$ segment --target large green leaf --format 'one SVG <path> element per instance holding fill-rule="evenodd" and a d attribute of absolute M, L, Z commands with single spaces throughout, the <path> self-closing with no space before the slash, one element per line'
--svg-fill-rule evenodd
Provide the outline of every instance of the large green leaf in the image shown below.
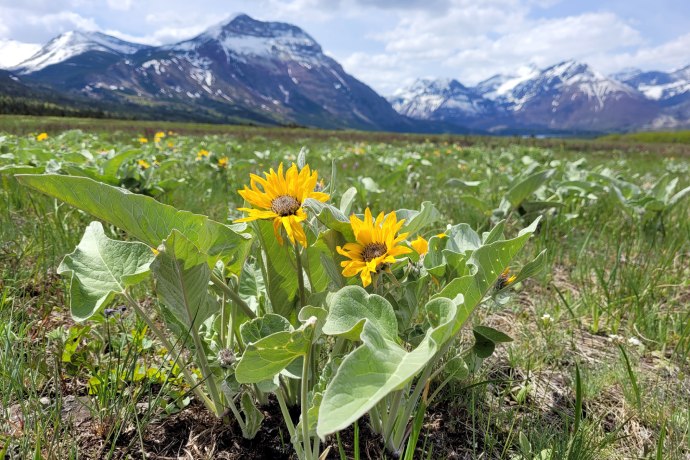
<path fill-rule="evenodd" d="M 510 202 L 513 207 L 517 207 L 528 197 L 543 185 L 555 174 L 556 170 L 554 169 L 545 170 L 536 172 L 516 182 L 505 195 L 505 198 Z"/>
<path fill-rule="evenodd" d="M 255 383 L 270 379 L 284 369 L 296 359 L 306 354 L 311 342 L 314 330 L 314 326 L 304 325 L 295 331 L 284 331 L 275 333 L 248 345 L 237 365 L 235 374 L 238 382 L 243 383 Z"/>
<path fill-rule="evenodd" d="M 268 221 L 258 221 L 254 224 L 258 230 L 258 237 L 266 257 L 265 261 L 267 293 L 270 300 L 273 312 L 292 320 L 296 317 L 296 312 L 298 297 L 297 267 L 293 248 L 289 240 L 285 238 L 282 246 L 275 236 L 272 223 Z"/>
<path fill-rule="evenodd" d="M 124 292 L 126 288 L 140 282 L 149 275 L 149 267 L 154 257 L 150 248 L 143 243 L 117 241 L 106 237 L 101 222 L 92 222 L 86 229 L 82 239 L 74 251 L 65 257 L 58 268 L 58 273 L 71 275 L 70 302 L 71 314 L 76 321 L 85 321 L 112 300 L 115 294 Z"/>
<path fill-rule="evenodd" d="M 365 322 L 373 323 L 381 334 L 389 340 L 394 340 L 397 336 L 397 322 L 394 310 L 390 303 L 384 298 L 375 294 L 369 294 L 360 286 L 347 286 L 336 292 L 331 298 L 327 319 L 322 332 L 328 335 L 338 335 L 354 341 L 359 340 Z"/>
<path fill-rule="evenodd" d="M 208 256 L 199 251 L 190 240 L 177 230 L 173 230 L 171 234 L 165 241 L 162 249 L 151 264 L 151 269 L 156 285 L 156 291 L 164 306 L 180 324 L 192 331 L 197 331 L 200 324 L 213 314 L 219 312 L 219 305 L 215 296 L 209 293 L 209 284 L 211 272 L 207 262 Z"/>
<path fill-rule="evenodd" d="M 317 433 L 322 438 L 331 433 L 345 428 L 367 412 L 389 393 L 402 387 L 421 371 L 443 344 L 451 338 L 456 315 L 456 305 L 448 299 L 439 298 L 431 301 L 425 306 L 427 318 L 431 325 L 424 338 L 415 350 L 408 352 L 395 341 L 385 336 L 374 321 L 365 321 L 360 337 L 363 344 L 346 357 L 324 393 L 319 412 Z"/>
<path fill-rule="evenodd" d="M 467 263 L 473 268 L 473 273 L 456 279 L 449 283 L 436 297 L 444 297 L 455 301 L 459 307 L 458 320 L 455 325 L 455 332 L 457 332 L 488 291 L 492 288 L 500 275 L 509 265 L 511 261 L 522 248 L 536 229 L 540 219 L 538 218 L 529 226 L 520 231 L 517 237 L 509 240 L 501 240 L 482 246 L 473 252 Z"/>
<path fill-rule="evenodd" d="M 185 211 L 180 211 L 171 206 L 163 204 L 150 197 L 140 195 L 87 178 L 58 175 L 16 175 L 17 180 L 21 183 L 85 211 L 124 230 L 132 236 L 155 248 L 175 229 L 182 233 L 203 252 L 210 256 L 223 258 L 231 272 L 239 272 L 251 242 L 250 236 L 239 232 L 246 228 L 242 225 L 231 227 L 211 220 L 204 216 Z"/>

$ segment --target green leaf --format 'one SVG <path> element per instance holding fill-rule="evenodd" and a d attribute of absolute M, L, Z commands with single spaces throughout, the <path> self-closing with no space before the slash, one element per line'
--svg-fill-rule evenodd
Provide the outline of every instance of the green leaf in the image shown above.
<path fill-rule="evenodd" d="M 448 299 L 439 298 L 431 301 L 425 306 L 426 317 L 432 326 L 428 331 L 418 347 L 409 353 L 394 340 L 387 337 L 373 321 L 365 321 L 360 338 L 363 344 L 345 357 L 336 374 L 325 390 L 319 411 L 317 433 L 322 438 L 349 425 L 366 413 L 389 393 L 406 385 L 415 375 L 419 373 L 444 343 L 452 337 L 452 331 L 456 313 L 456 306 Z"/>
<path fill-rule="evenodd" d="M 204 216 L 185 211 L 180 211 L 171 206 L 163 204 L 150 197 L 131 193 L 125 190 L 92 180 L 88 178 L 57 175 L 16 175 L 17 181 L 48 195 L 57 198 L 94 216 L 115 225 L 141 241 L 155 248 L 175 229 L 186 236 L 203 253 L 223 259 L 231 272 L 239 272 L 251 243 L 250 235 L 239 232 L 244 230 L 244 225 L 231 227 L 211 220 Z"/>
<path fill-rule="evenodd" d="M 351 212 L 352 206 L 354 202 L 355 198 L 357 194 L 357 190 L 355 187 L 351 187 L 344 192 L 341 198 L 339 209 L 344 216 L 348 216 Z"/>
<path fill-rule="evenodd" d="M 244 417 L 244 425 L 242 428 L 243 437 L 250 440 L 254 438 L 260 429 L 264 416 L 262 412 L 257 409 L 251 396 L 248 392 L 244 392 L 240 400 L 240 404 Z"/>
<path fill-rule="evenodd" d="M 116 184 L 118 179 L 117 174 L 122 164 L 129 159 L 142 154 L 141 149 L 130 149 L 115 155 L 103 163 L 101 170 L 103 179 L 112 184 Z"/>
<path fill-rule="evenodd" d="M 547 261 L 546 256 L 546 249 L 541 252 L 531 261 L 525 265 L 523 267 L 517 275 L 515 279 L 512 284 L 517 283 L 533 276 L 537 274 L 543 270 L 545 266 Z"/>
<path fill-rule="evenodd" d="M 543 185 L 555 174 L 556 170 L 554 169 L 549 169 L 547 170 L 539 171 L 532 174 L 514 184 L 508 191 L 505 196 L 514 208 L 518 207 L 522 202 Z"/>
<path fill-rule="evenodd" d="M 142 281 L 149 275 L 149 267 L 154 257 L 150 248 L 144 244 L 136 242 L 124 242 L 110 239 L 105 234 L 101 222 L 92 222 L 86 229 L 81 241 L 73 252 L 64 257 L 57 271 L 61 274 L 69 274 L 71 278 L 70 295 L 70 307 L 73 318 L 77 321 L 83 321 L 89 318 L 112 300 L 115 294 L 124 292 L 126 288 Z"/>
<path fill-rule="evenodd" d="M 278 332 L 290 331 L 293 329 L 289 321 L 283 317 L 277 314 L 267 313 L 266 315 L 256 318 L 244 323 L 240 327 L 240 334 L 244 343 L 248 344 L 257 342 L 263 338 Z"/>
<path fill-rule="evenodd" d="M 449 378 L 457 381 L 462 380 L 468 377 L 470 372 L 465 359 L 461 356 L 455 356 L 447 362 L 444 368 L 445 373 L 448 379 Z"/>
<path fill-rule="evenodd" d="M 669 209 L 673 207 L 679 203 L 680 201 L 689 196 L 690 196 L 690 186 L 681 190 L 671 197 L 668 202 L 668 207 Z"/>
<path fill-rule="evenodd" d="M 371 322 L 386 339 L 393 340 L 397 337 L 397 321 L 392 305 L 384 298 L 374 294 L 369 294 L 360 286 L 347 286 L 338 291 L 331 297 L 328 314 L 323 330 L 324 334 L 341 336 L 353 341 L 359 340 L 365 322 Z"/>
<path fill-rule="evenodd" d="M 396 211 L 396 216 L 398 220 L 405 219 L 405 223 L 399 232 L 401 233 L 409 232 L 411 235 L 416 234 L 421 232 L 421 230 L 437 221 L 441 218 L 441 214 L 431 202 L 426 201 L 421 204 L 421 211 L 409 210 L 404 209 Z"/>
<path fill-rule="evenodd" d="M 163 305 L 163 309 L 168 309 L 176 321 L 191 331 L 197 331 L 200 325 L 214 313 L 219 312 L 219 305 L 215 297 L 210 294 L 208 289 L 211 271 L 207 262 L 208 256 L 199 251 L 197 247 L 179 231 L 173 230 L 171 234 L 164 242 L 162 249 L 151 264 L 151 269 L 156 285 L 156 292 Z"/>
<path fill-rule="evenodd" d="M 480 247 L 472 253 L 467 263 L 473 267 L 473 273 L 454 280 L 444 287 L 435 297 L 443 297 L 453 300 L 458 296 L 462 296 L 462 303 L 455 301 L 460 308 L 454 331 L 457 332 L 487 292 L 491 289 L 502 272 L 507 268 L 514 257 L 519 252 L 536 229 L 540 219 L 538 218 L 528 227 L 520 231 L 517 237 L 509 240 L 501 240 Z"/>
<path fill-rule="evenodd" d="M 276 239 L 271 221 L 256 221 L 255 224 L 258 229 L 258 236 L 266 257 L 265 263 L 267 291 L 268 297 L 271 301 L 272 311 L 292 321 L 296 313 L 298 298 L 297 268 L 294 251 L 289 240 L 285 236 L 283 245 Z"/>
<path fill-rule="evenodd" d="M 296 359 L 305 355 L 310 346 L 314 330 L 313 326 L 305 325 L 297 330 L 278 332 L 270 335 L 254 343 L 249 343 L 236 367 L 236 378 L 239 383 L 257 383 L 271 378 L 280 372 Z"/>
<path fill-rule="evenodd" d="M 476 340 L 479 336 L 484 340 L 490 341 L 494 343 L 504 343 L 511 342 L 514 340 L 504 333 L 488 326 L 484 326 L 478 325 L 473 328 L 473 333 Z"/>
<path fill-rule="evenodd" d="M 349 241 L 354 241 L 355 239 L 350 223 L 349 218 L 337 208 L 327 203 L 323 203 L 310 198 L 304 201 L 303 206 L 306 209 L 312 214 L 324 225 L 328 228 L 339 232 Z"/>

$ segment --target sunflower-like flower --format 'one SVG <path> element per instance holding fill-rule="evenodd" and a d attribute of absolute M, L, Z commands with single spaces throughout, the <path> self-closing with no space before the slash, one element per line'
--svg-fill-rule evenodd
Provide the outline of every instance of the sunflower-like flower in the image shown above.
<path fill-rule="evenodd" d="M 363 221 L 353 214 L 350 218 L 350 222 L 356 241 L 337 248 L 337 252 L 349 259 L 340 263 L 345 277 L 360 275 L 364 288 L 372 282 L 372 275 L 382 272 L 391 264 L 396 262 L 396 256 L 412 252 L 408 247 L 399 245 L 408 235 L 408 233 L 397 234 L 404 223 L 404 219 L 398 221 L 394 211 L 386 216 L 381 212 L 374 221 L 371 211 L 367 207 Z"/>
<path fill-rule="evenodd" d="M 330 197 L 326 193 L 315 191 L 318 179 L 318 172 L 310 170 L 307 164 L 300 171 L 294 163 L 284 174 L 282 162 L 277 172 L 272 169 L 262 177 L 254 174 L 250 175 L 250 189 L 245 185 L 244 189 L 237 192 L 255 208 L 239 208 L 239 210 L 248 213 L 247 217 L 235 220 L 235 222 L 247 222 L 262 219 L 272 219 L 275 237 L 283 245 L 283 239 L 280 232 L 281 224 L 290 240 L 294 245 L 295 240 L 304 247 L 308 246 L 306 236 L 301 223 L 308 217 L 302 206 L 306 199 L 311 198 L 321 202 L 327 201 Z"/>

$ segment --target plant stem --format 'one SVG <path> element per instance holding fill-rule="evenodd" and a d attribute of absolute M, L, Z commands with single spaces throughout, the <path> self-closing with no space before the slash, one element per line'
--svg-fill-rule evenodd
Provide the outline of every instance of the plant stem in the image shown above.
<path fill-rule="evenodd" d="M 294 448 L 299 458 L 303 458 L 301 445 L 297 439 L 296 436 L 294 423 L 292 421 L 291 416 L 286 403 L 285 399 L 284 390 L 281 385 L 275 393 L 278 400 L 279 406 L 281 410 L 282 415 L 291 438 L 296 441 L 293 444 Z"/>
<path fill-rule="evenodd" d="M 293 245 L 295 254 L 297 273 L 298 285 L 299 289 L 300 301 L 300 306 L 303 307 L 306 305 L 306 296 L 304 284 L 304 278 L 300 252 L 299 247 L 297 241 Z"/>
<path fill-rule="evenodd" d="M 397 390 L 394 394 L 387 413 L 388 418 L 383 428 L 382 434 L 386 443 L 387 443 L 392 434 L 392 432 L 394 425 L 400 406 L 402 400 L 403 390 Z"/>
<path fill-rule="evenodd" d="M 309 406 L 308 401 L 308 385 L 310 365 L 312 350 L 312 345 L 310 344 L 304 357 L 303 363 L 300 400 L 301 406 L 301 412 L 302 434 L 305 457 L 306 460 L 311 460 L 312 456 L 312 453 L 310 445 L 311 443 L 309 433 L 308 410 Z"/>
<path fill-rule="evenodd" d="M 221 279 L 215 274 L 211 272 L 211 280 L 213 284 L 220 288 L 222 292 L 230 298 L 233 303 L 240 307 L 245 315 L 252 319 L 256 318 L 256 315 L 242 298 L 233 290 Z"/>

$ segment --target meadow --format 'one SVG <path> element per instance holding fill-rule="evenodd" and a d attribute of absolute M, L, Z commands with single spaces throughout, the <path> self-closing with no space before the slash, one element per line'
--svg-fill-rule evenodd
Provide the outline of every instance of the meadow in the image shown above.
<path fill-rule="evenodd" d="M 0 271 L 0 459 L 182 458 L 257 459 L 263 458 L 548 459 L 688 459 L 690 452 L 690 144 L 646 143 L 644 137 L 577 140 L 406 135 L 102 120 L 3 117 L 0 121 Z M 303 174 L 305 220 L 235 222 L 246 217 L 256 195 L 237 193 L 282 163 L 286 172 L 294 162 Z M 408 235 L 386 248 L 402 248 L 393 261 L 382 259 L 367 284 L 364 271 L 349 275 L 342 267 L 348 242 L 364 243 L 349 215 L 363 216 L 367 208 L 406 220 L 394 231 L 384 223 L 381 231 Z"/>

